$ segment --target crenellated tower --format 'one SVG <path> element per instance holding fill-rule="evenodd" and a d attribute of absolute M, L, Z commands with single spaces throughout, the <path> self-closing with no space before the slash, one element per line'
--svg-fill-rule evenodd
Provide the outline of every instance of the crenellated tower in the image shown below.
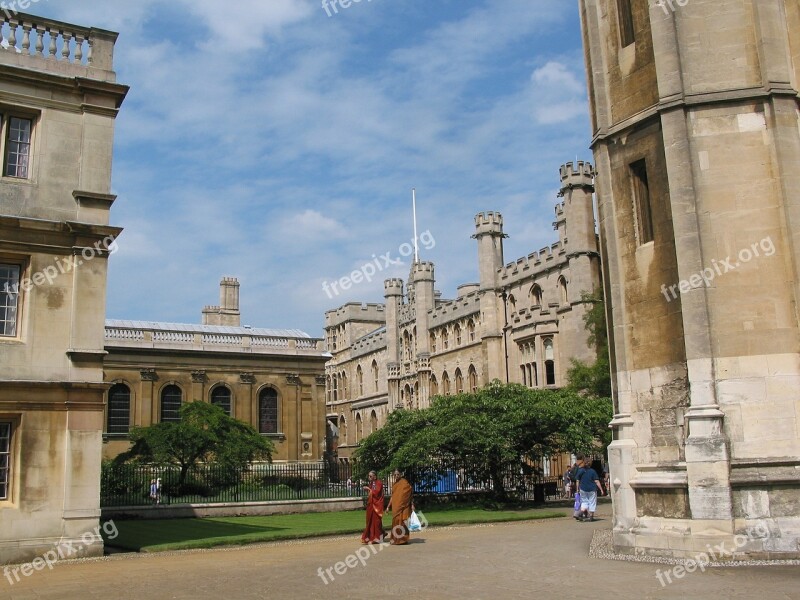
<path fill-rule="evenodd" d="M 498 274 L 503 265 L 503 239 L 507 236 L 503 232 L 503 216 L 497 212 L 478 213 L 475 218 L 476 233 L 472 237 L 478 241 L 478 252 L 480 287 L 481 325 L 481 337 L 484 342 L 484 367 L 490 381 L 496 378 L 502 381 L 506 379 L 503 325 L 505 320 L 501 314 L 502 306 Z"/>
<path fill-rule="evenodd" d="M 391 412 L 400 403 L 399 385 L 400 369 L 399 340 L 399 313 L 403 300 L 403 292 L 404 284 L 402 279 L 392 278 L 384 281 L 386 322 L 387 358 L 388 390 L 388 411 Z"/>

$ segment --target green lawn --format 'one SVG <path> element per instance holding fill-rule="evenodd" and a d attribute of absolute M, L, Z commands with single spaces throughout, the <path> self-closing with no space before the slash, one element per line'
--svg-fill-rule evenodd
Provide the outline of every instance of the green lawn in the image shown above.
<path fill-rule="evenodd" d="M 365 515 L 363 511 L 339 512 L 264 516 L 258 517 L 235 517 L 192 519 L 113 521 L 118 534 L 113 540 L 104 534 L 104 538 L 109 546 L 131 551 L 151 552 L 230 545 L 341 534 L 359 534 L 364 528 Z M 431 526 L 557 518 L 566 516 L 570 513 L 562 509 L 485 510 L 478 508 L 434 508 L 423 513 Z M 391 519 L 388 513 L 383 520 L 387 532 L 390 527 Z M 111 526 L 106 525 L 105 529 L 114 530 Z"/>

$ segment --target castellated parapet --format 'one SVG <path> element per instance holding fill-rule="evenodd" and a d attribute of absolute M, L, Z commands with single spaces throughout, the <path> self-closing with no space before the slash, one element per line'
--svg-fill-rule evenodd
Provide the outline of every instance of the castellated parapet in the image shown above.
<path fill-rule="evenodd" d="M 424 262 L 416 262 L 412 267 L 412 271 L 415 281 L 434 281 L 434 263 L 422 261 Z M 387 280 L 387 282 L 393 280 Z"/>
<path fill-rule="evenodd" d="M 566 189 L 584 187 L 594 188 L 594 179 L 595 173 L 592 164 L 584 161 L 578 161 L 577 163 L 569 162 L 560 167 L 561 190 Z"/>
<path fill-rule="evenodd" d="M 503 234 L 503 218 L 501 213 L 497 212 L 483 212 L 476 215 L 475 219 L 476 231 L 476 236 L 486 234 Z"/>
<path fill-rule="evenodd" d="M 441 326 L 451 322 L 460 320 L 469 316 L 480 313 L 480 295 L 478 291 L 472 291 L 452 301 L 440 304 L 430 313 L 430 323 L 432 328 Z"/>
<path fill-rule="evenodd" d="M 403 292 L 404 284 L 403 280 L 399 278 L 392 278 L 384 281 L 385 297 L 396 296 L 403 296 Z"/>
<path fill-rule="evenodd" d="M 327 311 L 325 314 L 325 328 L 329 327 L 339 325 L 348 321 L 365 322 L 383 322 L 385 319 L 385 305 L 381 303 L 360 303 L 355 302 L 348 303 L 334 310 Z"/>
<path fill-rule="evenodd" d="M 506 265 L 498 271 L 500 281 L 505 285 L 511 284 L 518 280 L 545 273 L 554 269 L 560 269 L 569 266 L 565 249 L 559 242 L 530 254 Z"/>
<path fill-rule="evenodd" d="M 351 347 L 351 358 L 354 359 L 386 349 L 387 342 L 386 331 L 386 327 L 382 327 L 374 331 L 361 337 L 354 342 Z"/>

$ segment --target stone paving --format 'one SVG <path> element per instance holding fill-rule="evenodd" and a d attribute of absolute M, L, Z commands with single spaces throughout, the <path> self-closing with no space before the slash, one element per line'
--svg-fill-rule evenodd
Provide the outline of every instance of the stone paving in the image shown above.
<path fill-rule="evenodd" d="M 225 599 L 368 599 L 400 597 L 434 599 L 608 599 L 761 598 L 772 600 L 800 599 L 800 566 L 717 568 L 689 574 L 663 587 L 656 576 L 657 569 L 672 569 L 667 565 L 589 559 L 588 551 L 594 530 L 610 527 L 610 507 L 603 506 L 595 523 L 579 523 L 570 518 L 505 524 L 434 528 L 416 535 L 408 546 L 369 549 L 360 545 L 357 536 L 275 543 L 216 550 L 178 552 L 147 555 L 118 555 L 101 559 L 57 563 L 53 569 L 36 572 L 11 586 L 5 576 L 0 582 L 0 597 L 16 600 L 43 599 Z M 337 575 L 334 565 L 361 550 L 364 566 L 356 557 L 349 562 L 357 565 Z M 328 583 L 318 575 L 321 569 Z"/>

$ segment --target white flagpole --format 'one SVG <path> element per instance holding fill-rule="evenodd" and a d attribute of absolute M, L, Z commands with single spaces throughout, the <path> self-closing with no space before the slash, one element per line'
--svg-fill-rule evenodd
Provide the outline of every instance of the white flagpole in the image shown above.
<path fill-rule="evenodd" d="M 419 262 L 418 251 L 417 221 L 416 214 L 416 201 L 415 188 L 412 188 L 412 205 L 413 215 L 414 237 L 414 249 L 415 263 Z"/>

